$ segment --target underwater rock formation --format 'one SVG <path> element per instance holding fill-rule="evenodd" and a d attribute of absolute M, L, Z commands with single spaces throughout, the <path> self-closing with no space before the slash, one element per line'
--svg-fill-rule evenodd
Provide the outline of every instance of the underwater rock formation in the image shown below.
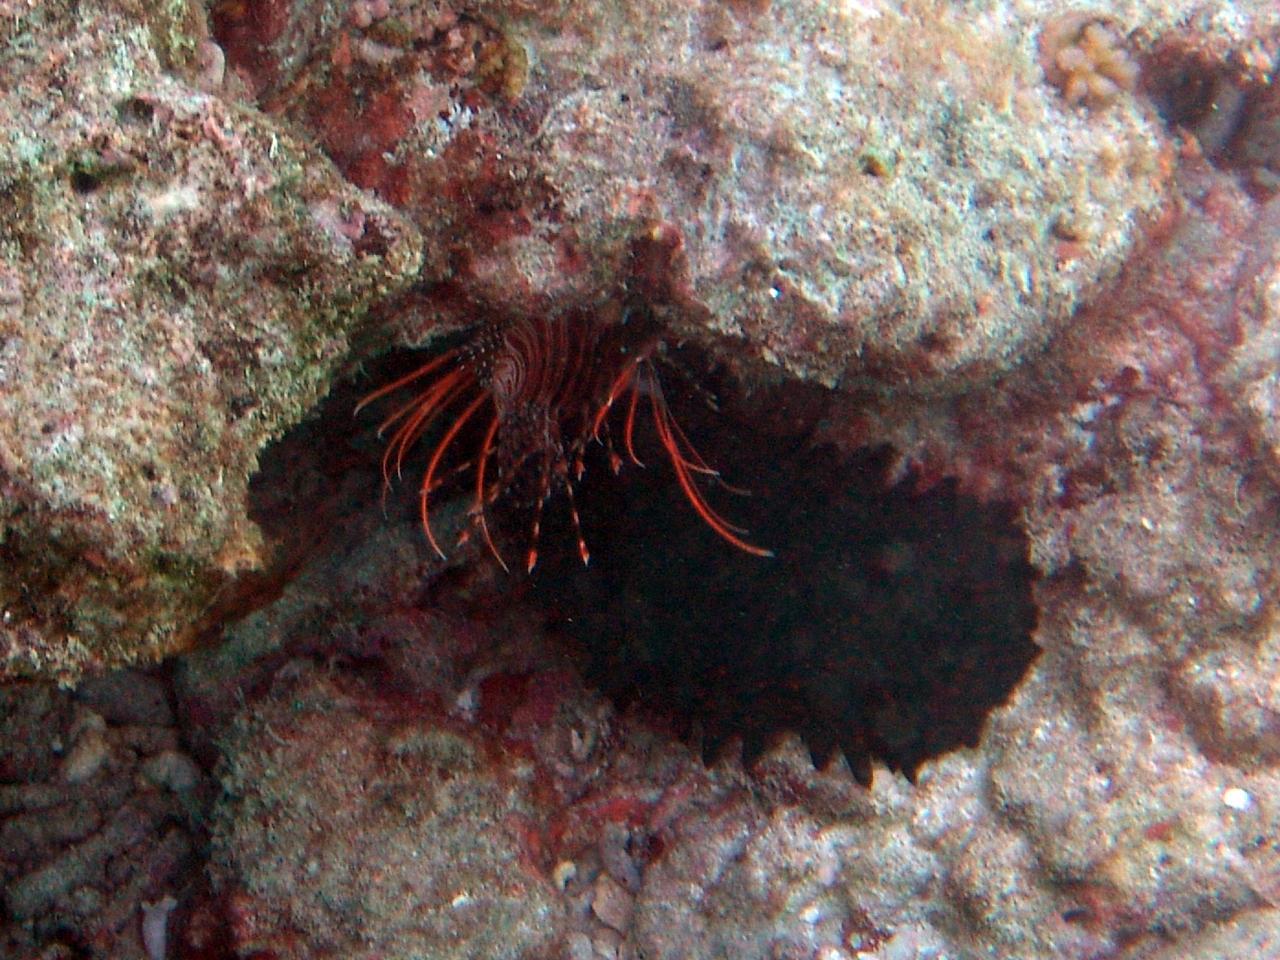
<path fill-rule="evenodd" d="M 637 871 L 587 872 L 592 888 L 579 912 L 618 936 L 558 921 L 568 956 L 632 949 L 647 956 L 798 955 L 1078 957 L 1191 956 L 1200 944 L 1249 944 L 1275 937 L 1280 825 L 1267 798 L 1276 794 L 1274 677 L 1277 490 L 1271 425 L 1277 242 L 1265 157 L 1246 169 L 1221 158 L 1230 142 L 1257 143 L 1260 137 L 1246 119 L 1205 158 L 1198 138 L 1184 137 L 1167 185 L 1169 202 L 1106 295 L 1077 310 L 1036 359 L 961 397 L 913 399 L 908 388 L 885 399 L 872 369 L 864 389 L 833 394 L 809 436 L 851 450 L 886 441 L 898 452 L 901 476 L 927 486 L 951 475 L 965 492 L 1017 504 L 1038 571 L 1036 643 L 1043 651 L 1004 705 L 991 712 L 978 745 L 923 762 L 914 785 L 878 767 L 865 793 L 838 768 L 814 772 L 799 741 L 783 741 L 764 753 L 744 782 L 730 762 L 705 774 L 689 753 L 674 756 L 720 786 L 691 788 L 696 815 L 653 813 L 672 776 L 666 752 L 649 751 L 652 769 L 624 779 L 627 802 L 609 810 L 643 810 L 627 825 Z M 502 742 L 521 741 L 578 707 L 522 712 L 533 681 L 489 685 L 500 706 L 486 722 L 484 684 L 450 687 L 465 707 L 444 725 L 484 732 L 493 715 L 511 719 Z M 1275 64 L 1274 24 L 1243 47 L 1262 69 L 1238 74 L 1247 91 L 1260 90 Z M 636 716 L 617 717 L 610 758 L 627 771 Z M 390 623 L 383 647 L 419 646 L 423 630 L 410 619 Z M 1182 70 L 1222 76 L 1227 67 L 1190 56 Z M 581 868 L 552 856 L 545 862 L 552 883 Z M 591 789 L 620 790 L 608 765 L 591 774 Z M 476 588 L 465 579 L 439 587 L 455 599 Z M 257 746 L 235 739 L 230 755 L 252 759 Z M 550 746 L 532 748 L 531 765 L 558 757 Z M 752 799 L 733 798 L 730 784 L 751 783 Z M 450 659 L 428 640 L 432 666 Z M 642 553 L 636 577 L 661 557 Z M 1237 115 L 1266 119 L 1261 105 Z"/>
<path fill-rule="evenodd" d="M 199 822 L 209 802 L 209 781 L 185 751 L 164 684 L 156 678 L 122 670 L 90 681 L 74 694 L 33 683 L 0 685 L 0 906 L 0 950 L 6 957 L 143 957 L 145 906 L 173 902 L 173 893 L 187 894 L 199 869 Z"/>
<path fill-rule="evenodd" d="M 364 386 L 341 385 L 330 407 L 263 456 L 252 520 L 290 565 L 256 599 L 270 601 L 154 681 L 176 710 L 150 740 L 107 706 L 142 699 L 138 682 L 92 702 L 34 685 L 6 687 L 1 788 L 8 943 L 57 955 L 141 948 L 142 924 L 182 875 L 167 943 L 190 956 L 498 956 L 1102 960 L 1259 953 L 1280 931 L 1278 676 L 1280 221 L 1274 142 L 1280 14 L 1273 5 L 1129 4 L 1107 12 L 1110 36 L 1089 42 L 1104 63 L 1132 56 L 1144 75 L 1093 104 L 1035 66 L 1047 5 L 1015 7 L 1016 37 L 986 8 L 960 15 L 930 6 L 698 5 L 673 25 L 670 6 L 419 5 L 272 1 L 212 8 L 228 71 L 210 47 L 187 67 L 152 31 L 76 30 L 61 4 L 2 21 L 11 61 L 78 91 L 113 139 L 41 154 L 33 133 L 7 126 L 0 156 L 24 232 L 5 219 L 4 357 L 84 400 L 68 419 L 5 391 L 3 633 L 15 668 L 68 676 L 85 664 L 138 654 L 137 631 L 179 622 L 256 543 L 240 490 L 260 445 L 302 415 L 348 350 L 348 313 L 389 292 L 360 356 L 470 322 L 478 311 L 585 307 L 623 292 L 646 301 L 672 333 L 663 363 L 704 359 L 669 391 L 685 422 L 753 491 L 740 515 L 777 518 L 777 558 L 749 603 L 720 603 L 739 568 L 689 545 L 712 536 L 689 512 L 663 507 L 661 462 L 619 477 L 593 462 L 581 518 L 615 595 L 581 618 L 564 590 L 502 575 L 473 541 L 439 561 L 422 541 L 413 489 L 380 489 L 377 440 L 349 414 Z M 681 618 L 725 651 L 708 674 L 735 670 L 732 642 L 764 621 L 790 644 L 775 671 L 757 649 L 740 673 L 795 716 L 738 732 L 748 756 L 697 714 L 720 705 L 701 693 L 680 717 L 608 686 L 674 688 L 637 587 L 661 564 L 700 566 L 709 606 Z M 875 630 L 894 619 L 885 584 L 926 613 L 963 599 L 965 629 L 990 645 L 845 646 L 863 609 Z M 830 698 L 913 671 L 930 695 L 866 702 L 867 755 L 813 764 Z M 162 545 L 203 530 L 195 567 L 176 567 L 187 605 L 162 618 L 124 604 L 116 587 L 164 588 L 149 566 L 124 579 L 118 558 L 136 562 L 152 524 Z M 150 99 L 111 100 L 61 52 L 110 43 L 148 69 L 150 43 L 184 82 L 153 72 Z M 192 850 L 185 757 L 220 777 L 206 890 L 172 865 Z M 104 577 L 118 648 L 60 646 L 39 617 L 77 611 L 83 584 Z M 120 436 L 140 485 L 116 496 L 109 550 L 81 537 L 93 510 L 53 515 L 47 504 L 87 504 Z M 821 494 L 840 506 L 856 491 L 849 464 L 883 456 L 897 501 L 866 495 L 814 529 L 790 517 Z M 787 98 L 838 90 L 827 114 L 882 150 L 836 171 L 834 134 Z M 20 546 L 69 531 L 76 550 L 48 576 Z M 433 520 L 449 538 L 465 529 L 472 490 L 452 499 L 446 482 Z M 109 245 L 124 239 L 173 272 L 124 274 Z M 938 491 L 1000 521 L 941 528 Z M 995 672 L 1013 684 L 961 718 L 953 705 Z M 425 234 L 422 282 L 394 297 L 416 265 L 412 229 L 381 201 L 400 207 Z M 210 496 L 168 504 L 177 470 L 199 472 Z M 807 457 L 800 487 L 784 487 L 763 464 Z M 264 117 L 273 113 L 312 131 L 328 159 Z M 817 58 L 807 80 L 780 59 L 794 46 Z M 769 363 L 811 381 L 761 387 Z M 996 623 L 1033 654 L 1007 660 Z M 128 397 L 183 397 L 123 415 Z M 78 418 L 109 420 L 119 433 L 77 432 Z M 628 528 L 656 516 L 657 545 Z M 32 114 L 44 101 L 20 87 L 18 107 Z M 719 412 L 684 416 L 716 393 Z M 680 351 L 682 332 L 710 352 Z"/>
<path fill-rule="evenodd" d="M 0 415 L 0 674 L 76 679 L 84 670 L 156 658 L 183 646 L 195 617 L 226 583 L 261 560 L 261 539 L 245 515 L 245 487 L 261 447 L 301 417 L 326 390 L 329 377 L 348 352 L 348 332 L 364 304 L 404 283 L 419 263 L 414 230 L 384 205 L 341 180 L 327 159 L 277 124 L 204 92 L 197 54 L 217 49 L 204 38 L 203 12 L 180 4 L 103 3 L 25 3 L 0 17 Z"/>
<path fill-rule="evenodd" d="M 669 302 L 675 332 L 702 341 L 731 340 L 727 350 L 828 385 L 870 377 L 887 386 L 948 390 L 1016 364 L 1115 272 L 1163 195 L 1169 165 L 1158 117 L 1145 100 L 1115 96 L 1105 109 L 1077 108 L 1044 79 L 1035 43 L 1043 12 L 1032 2 L 975 15 L 939 4 L 697 3 L 488 3 L 463 7 L 446 2 L 272 2 L 256 7 L 226 4 L 213 29 L 226 49 L 231 88 L 310 129 L 348 177 L 408 213 L 428 237 L 424 277 L 446 285 L 449 297 L 424 298 L 402 332 L 414 344 L 478 303 L 502 310 L 561 310 L 595 302 L 630 272 L 634 238 L 658 229 L 669 247 L 652 265 L 652 295 Z M 1126 33 L 1152 12 L 1133 10 L 1118 32 Z"/>

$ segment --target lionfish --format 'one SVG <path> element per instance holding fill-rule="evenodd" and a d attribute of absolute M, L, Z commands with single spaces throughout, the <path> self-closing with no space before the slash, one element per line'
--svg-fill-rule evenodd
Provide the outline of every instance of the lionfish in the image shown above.
<path fill-rule="evenodd" d="M 604 444 L 612 470 L 618 474 L 624 463 L 609 433 L 610 412 L 625 406 L 621 422 L 621 447 L 630 463 L 644 467 L 634 445 L 637 418 L 645 407 L 684 497 L 704 523 L 733 547 L 760 557 L 773 553 L 744 539 L 748 532 L 728 521 L 710 505 L 698 482 L 711 480 L 730 488 L 694 447 L 673 416 L 665 398 L 655 362 L 663 341 L 658 331 L 642 321 L 605 322 L 590 313 L 570 312 L 556 315 L 519 317 L 479 326 L 467 340 L 363 398 L 355 411 L 412 384 L 416 393 L 381 422 L 379 437 L 392 430 L 381 461 L 385 483 L 399 476 L 408 453 L 437 421 L 446 425 L 429 452 L 419 488 L 419 516 L 429 545 L 442 558 L 446 557 L 431 525 L 430 506 L 433 494 L 452 474 L 472 471 L 470 521 L 499 565 L 509 570 L 491 535 L 487 509 L 514 486 L 533 483 L 532 517 L 525 567 L 531 573 L 536 564 L 543 507 L 558 489 L 566 494 L 581 562 L 590 561 L 574 496 L 574 487 L 582 478 L 589 443 Z M 484 425 L 475 455 L 448 469 L 445 456 L 472 421 Z"/>

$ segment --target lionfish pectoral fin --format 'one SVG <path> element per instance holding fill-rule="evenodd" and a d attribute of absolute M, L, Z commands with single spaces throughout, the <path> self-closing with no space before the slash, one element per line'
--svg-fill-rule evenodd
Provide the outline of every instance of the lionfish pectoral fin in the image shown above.
<path fill-rule="evenodd" d="M 611 384 L 604 400 L 599 406 L 593 419 L 588 434 L 595 441 L 600 442 L 600 433 L 615 402 L 624 392 L 631 391 L 627 421 L 629 426 L 634 419 L 634 412 L 636 404 L 636 388 L 643 359 L 637 358 L 626 363 L 621 371 Z M 630 443 L 628 442 L 628 449 L 637 465 L 643 466 L 630 450 Z"/>
<path fill-rule="evenodd" d="M 639 386 L 633 383 L 624 425 L 624 445 L 630 459 L 637 467 L 644 468 L 644 464 L 635 453 L 633 442 L 635 416 L 639 398 Z"/>
<path fill-rule="evenodd" d="M 726 481 L 718 473 L 715 475 L 717 484 L 727 491 L 735 495 L 745 497 L 749 497 L 753 495 L 751 489 L 730 484 Z"/>
<path fill-rule="evenodd" d="M 686 467 L 690 470 L 716 479 L 723 486 L 729 489 L 735 489 L 726 484 L 721 477 L 720 472 L 706 463 L 682 429 L 666 407 L 664 398 L 659 393 L 659 397 L 672 438 L 676 441 L 676 449 Z M 680 451 L 687 451 L 687 455 Z"/>
<path fill-rule="evenodd" d="M 353 416 L 357 416 L 367 406 L 381 398 L 390 394 L 410 383 L 430 374 L 456 357 L 459 351 L 455 349 L 443 354 L 422 365 L 406 375 L 397 379 L 370 393 L 361 399 L 354 409 Z"/>
<path fill-rule="evenodd" d="M 674 422 L 659 393 L 651 392 L 650 397 L 653 416 L 659 439 L 671 462 L 684 495 L 701 519 L 724 540 L 743 551 L 762 558 L 775 556 L 772 550 L 754 545 L 742 538 L 748 531 L 727 521 L 712 508 L 694 482 L 693 473 L 708 473 L 718 477 L 718 473 L 706 465 Z M 691 452 L 692 460 L 688 459 L 682 450 L 681 443 Z"/>
<path fill-rule="evenodd" d="M 494 544 L 487 523 L 485 504 L 488 497 L 485 488 L 485 479 L 487 463 L 493 448 L 495 437 L 499 427 L 500 419 L 496 414 L 491 420 L 482 442 L 476 468 L 475 495 L 472 510 L 477 517 L 477 522 L 483 539 L 490 552 L 505 572 L 510 573 L 510 569 Z"/>
<path fill-rule="evenodd" d="M 569 505 L 570 513 L 576 538 L 579 555 L 584 566 L 589 565 L 590 555 L 587 547 L 575 498 L 572 481 L 566 478 L 564 484 Z"/>
<path fill-rule="evenodd" d="M 481 392 L 467 405 L 450 426 L 436 447 L 429 462 L 420 487 L 420 517 L 424 531 L 430 545 L 441 559 L 445 559 L 446 555 L 437 542 L 430 524 L 428 504 L 430 494 L 434 487 L 435 473 L 447 449 L 465 425 L 485 401 L 489 398 L 487 393 Z"/>
<path fill-rule="evenodd" d="M 399 480 L 404 458 L 406 454 L 446 407 L 473 385 L 474 379 L 462 370 L 454 370 L 417 397 L 391 414 L 379 428 L 379 434 L 392 424 L 403 419 L 388 443 L 382 459 L 383 478 L 389 481 L 392 471 Z"/>

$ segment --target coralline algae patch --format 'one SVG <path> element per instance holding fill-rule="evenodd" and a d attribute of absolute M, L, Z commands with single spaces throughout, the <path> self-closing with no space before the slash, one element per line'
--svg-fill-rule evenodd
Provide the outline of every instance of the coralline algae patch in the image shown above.
<path fill-rule="evenodd" d="M 307 125 L 350 178 L 410 213 L 428 237 L 426 278 L 445 281 L 462 300 L 525 310 L 531 299 L 554 310 L 613 289 L 626 271 L 633 239 L 661 224 L 680 244 L 666 288 L 679 332 L 699 339 L 741 338 L 747 353 L 826 384 L 861 375 L 913 387 L 1008 367 L 1057 328 L 1074 306 L 1113 274 L 1163 194 L 1168 167 L 1156 117 L 1143 100 L 1127 94 L 1081 107 L 1045 81 L 1034 39 L 1044 22 L 1031 3 L 962 17 L 939 5 L 791 3 L 493 4 L 462 9 L 443 3 L 321 3 L 297 7 L 275 0 L 259 9 L 228 2 L 215 8 L 214 23 L 234 74 L 263 108 Z M 459 320 L 437 301 L 405 336 L 420 340 L 430 320 Z"/>

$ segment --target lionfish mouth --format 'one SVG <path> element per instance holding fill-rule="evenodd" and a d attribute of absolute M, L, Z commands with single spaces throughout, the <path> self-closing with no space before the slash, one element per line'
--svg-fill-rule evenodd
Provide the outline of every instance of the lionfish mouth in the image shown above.
<path fill-rule="evenodd" d="M 590 557 L 574 498 L 575 485 L 582 479 L 588 445 L 603 445 L 615 475 L 627 461 L 644 468 L 635 448 L 637 417 L 651 416 L 657 439 L 684 496 L 701 520 L 726 542 L 746 553 L 768 558 L 773 552 L 747 541 L 747 531 L 723 518 L 710 504 L 701 486 L 712 482 L 736 492 L 698 452 L 674 418 L 664 396 L 654 358 L 661 341 L 656 334 L 625 323 L 605 325 L 581 313 L 544 318 L 523 318 L 479 327 L 467 341 L 362 398 L 355 412 L 408 386 L 416 391 L 380 423 L 378 436 L 390 434 L 380 465 L 387 486 L 400 477 L 409 453 L 437 422 L 446 424 L 428 454 L 419 489 L 419 516 L 427 541 L 438 556 L 446 558 L 431 525 L 431 498 L 448 478 L 471 471 L 469 523 L 458 539 L 461 546 L 474 528 L 503 570 L 510 569 L 494 542 L 488 519 L 489 508 L 516 485 L 532 481 L 535 492 L 525 569 L 531 573 L 536 564 L 543 506 L 559 490 L 566 494 L 580 558 L 585 565 Z M 449 452 L 472 421 L 484 426 L 475 455 L 450 463 Z M 621 409 L 621 456 L 615 447 L 610 426 L 612 411 Z"/>

